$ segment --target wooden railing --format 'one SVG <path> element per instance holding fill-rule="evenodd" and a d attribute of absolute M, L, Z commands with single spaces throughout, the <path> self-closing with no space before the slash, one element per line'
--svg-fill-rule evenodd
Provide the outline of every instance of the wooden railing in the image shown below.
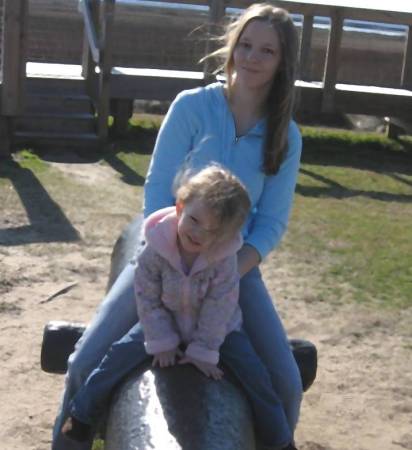
<path fill-rule="evenodd" d="M 340 51 L 342 42 L 343 28 L 345 19 L 405 25 L 408 31 L 406 36 L 402 67 L 398 68 L 400 72 L 399 76 L 400 82 L 397 89 L 412 90 L 412 7 L 404 4 L 401 5 L 405 11 L 390 10 L 392 3 L 384 4 L 389 10 L 378 10 L 362 6 L 362 0 L 359 0 L 359 6 L 355 7 L 346 6 L 344 1 L 334 0 L 303 0 L 299 1 L 281 0 L 273 0 L 274 5 L 287 9 L 291 13 L 303 15 L 303 22 L 300 45 L 300 80 L 308 82 L 312 81 L 310 73 L 313 29 L 315 16 L 322 16 L 329 17 L 331 22 L 325 62 L 321 84 L 322 88 L 320 110 L 324 112 L 332 112 L 335 108 L 336 88 L 338 77 Z M 209 27 L 213 27 L 223 21 L 227 7 L 236 8 L 246 8 L 256 1 L 250 0 L 174 0 L 173 3 L 209 6 Z M 406 116 L 409 112 L 409 106 L 405 109 L 401 103 L 399 112 Z M 205 76 L 208 76 L 210 71 L 207 60 L 204 67 Z M 149 0 L 163 3 L 170 2 L 170 0 Z"/>
<path fill-rule="evenodd" d="M 88 92 L 91 96 L 94 102 L 97 116 L 97 134 L 102 141 L 106 140 L 108 132 L 108 122 L 110 106 L 110 80 L 112 65 L 112 31 L 114 18 L 115 4 L 115 0 L 84 0 L 80 5 L 81 11 L 83 16 L 85 32 L 84 37 L 83 60 L 82 64 L 83 68 L 82 73 L 85 79 Z"/>

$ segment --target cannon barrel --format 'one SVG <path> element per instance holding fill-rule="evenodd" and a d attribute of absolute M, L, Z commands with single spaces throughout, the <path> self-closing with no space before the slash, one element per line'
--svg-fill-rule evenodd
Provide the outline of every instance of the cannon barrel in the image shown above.
<path fill-rule="evenodd" d="M 246 399 L 240 390 L 226 380 L 220 382 L 207 379 L 198 371 L 190 366 L 174 367 L 166 369 L 156 369 L 147 372 L 141 377 L 133 373 L 119 388 L 113 398 L 107 422 L 105 440 L 105 450 L 130 450 L 134 449 L 175 450 L 255 450 L 255 440 L 250 409 Z"/>

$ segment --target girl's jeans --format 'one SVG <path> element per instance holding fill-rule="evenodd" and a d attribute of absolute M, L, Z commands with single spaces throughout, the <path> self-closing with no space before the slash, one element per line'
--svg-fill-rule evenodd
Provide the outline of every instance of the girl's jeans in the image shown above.
<path fill-rule="evenodd" d="M 133 278 L 134 274 L 134 266 L 131 262 L 123 271 L 100 306 L 95 317 L 76 346 L 75 352 L 69 358 L 65 389 L 61 409 L 54 426 L 52 450 L 89 450 L 92 442 L 76 443 L 65 438 L 60 432 L 62 425 L 70 411 L 70 401 L 79 390 L 90 374 L 99 364 L 111 345 L 122 338 L 138 321 L 134 296 Z M 240 280 L 240 304 L 243 314 L 244 328 L 254 348 L 269 372 L 272 385 L 278 394 L 288 421 L 290 432 L 293 433 L 298 420 L 302 391 L 300 375 L 280 320 L 265 287 L 258 268 L 254 268 Z M 238 340 L 230 346 L 230 352 L 225 352 L 225 343 L 221 349 L 222 357 L 235 373 L 243 371 L 241 367 L 236 370 L 236 360 L 235 347 L 245 345 L 248 340 Z M 226 358 L 222 355 L 230 353 Z M 242 352 L 248 351 L 242 347 Z M 249 391 L 249 396 L 254 394 Z M 229 356 L 232 362 L 228 361 Z"/>

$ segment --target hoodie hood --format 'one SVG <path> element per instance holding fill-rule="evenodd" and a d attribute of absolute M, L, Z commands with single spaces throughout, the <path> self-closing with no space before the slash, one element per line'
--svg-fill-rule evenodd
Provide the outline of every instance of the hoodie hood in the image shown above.
<path fill-rule="evenodd" d="M 171 264 L 178 272 L 183 272 L 180 255 L 177 244 L 177 233 L 178 219 L 175 206 L 161 209 L 148 216 L 143 225 L 143 229 L 146 241 L 151 247 Z M 243 239 L 239 232 L 234 238 L 230 240 L 213 247 L 206 252 L 199 254 L 191 270 L 191 274 L 201 270 L 213 263 L 221 260 L 236 253 L 243 246 Z"/>

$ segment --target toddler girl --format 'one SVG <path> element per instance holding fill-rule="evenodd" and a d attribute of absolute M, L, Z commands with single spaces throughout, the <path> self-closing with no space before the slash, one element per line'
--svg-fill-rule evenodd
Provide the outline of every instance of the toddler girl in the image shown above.
<path fill-rule="evenodd" d="M 212 164 L 194 175 L 187 172 L 179 176 L 179 186 L 175 192 L 176 205 L 159 210 L 149 216 L 144 223 L 145 246 L 138 257 L 135 273 L 135 289 L 138 313 L 140 320 L 121 340 L 114 343 L 99 365 L 91 374 L 71 402 L 70 415 L 62 427 L 62 432 L 65 436 L 78 441 L 89 440 L 94 425 L 102 414 L 113 388 L 126 375 L 152 358 L 152 366 L 168 367 L 178 363 L 191 363 L 207 376 L 218 380 L 224 375 L 218 365 L 220 347 L 228 336 L 225 354 L 231 354 L 230 345 L 237 345 L 238 336 L 246 336 L 241 330 L 241 314 L 238 302 L 239 277 L 237 263 L 237 253 L 243 243 L 240 230 L 249 212 L 250 201 L 246 190 L 239 180 L 227 170 Z M 268 429 L 262 432 L 262 440 L 268 442 L 268 437 L 281 421 L 277 419 L 283 410 L 260 360 L 249 345 L 249 354 L 245 354 L 245 370 L 249 372 L 249 377 L 242 373 L 239 381 L 246 380 L 246 394 L 252 389 L 260 393 L 261 398 L 256 401 L 256 393 L 250 397 L 257 424 L 268 424 Z M 262 367 L 262 373 L 256 372 L 256 367 Z M 226 365 L 231 366 L 229 355 Z"/>

